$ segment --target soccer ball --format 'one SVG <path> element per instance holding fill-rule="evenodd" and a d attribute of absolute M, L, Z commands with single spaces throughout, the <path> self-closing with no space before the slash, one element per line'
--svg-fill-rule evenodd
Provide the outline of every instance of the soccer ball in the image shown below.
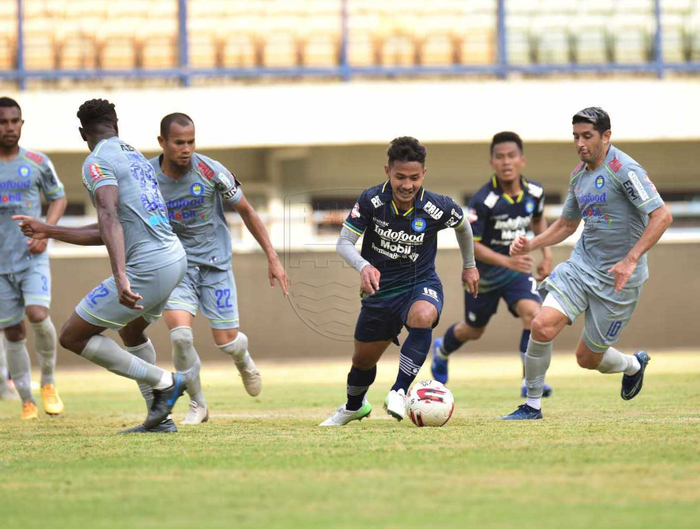
<path fill-rule="evenodd" d="M 432 380 L 424 380 L 414 385 L 407 397 L 407 411 L 413 423 L 419 427 L 428 426 L 438 427 L 442 426 L 448 422 L 454 410 L 454 398 L 449 389 L 439 382 Z"/>

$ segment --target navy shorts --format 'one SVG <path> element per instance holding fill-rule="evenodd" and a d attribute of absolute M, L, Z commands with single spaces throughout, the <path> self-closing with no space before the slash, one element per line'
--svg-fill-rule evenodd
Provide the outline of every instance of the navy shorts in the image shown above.
<path fill-rule="evenodd" d="M 497 311 L 499 300 L 503 298 L 514 317 L 519 317 L 514 308 L 520 300 L 527 299 L 533 300 L 541 304 L 542 300 L 537 290 L 537 282 L 530 274 L 518 274 L 512 281 L 502 287 L 486 293 L 479 293 L 477 299 L 465 290 L 465 320 L 468 325 L 475 328 L 482 328 L 486 326 L 491 318 Z"/>
<path fill-rule="evenodd" d="M 438 317 L 432 328 L 438 325 L 444 300 L 442 285 L 439 278 L 435 277 L 431 279 L 419 282 L 410 290 L 402 294 L 382 299 L 374 299 L 370 297 L 363 300 L 362 306 L 355 330 L 355 340 L 362 342 L 370 342 L 392 340 L 398 345 L 397 337 L 406 323 L 407 317 L 411 307 L 415 302 L 420 300 L 427 301 L 437 307 Z"/>

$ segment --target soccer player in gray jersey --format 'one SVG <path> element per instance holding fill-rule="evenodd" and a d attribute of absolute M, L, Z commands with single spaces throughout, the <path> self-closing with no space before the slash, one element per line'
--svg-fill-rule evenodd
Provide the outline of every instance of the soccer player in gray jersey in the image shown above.
<path fill-rule="evenodd" d="M 188 273 L 172 293 L 164 311 L 164 318 L 171 334 L 174 365 L 178 371 L 199 372 L 200 360 L 194 346 L 192 328 L 193 320 L 199 308 L 210 323 L 214 341 L 218 348 L 233 359 L 248 394 L 255 397 L 261 392 L 261 376 L 248 351 L 248 338 L 239 329 L 236 287 L 231 267 L 231 238 L 223 207 L 224 202 L 235 208 L 248 229 L 258 242 L 268 258 L 268 276 L 272 287 L 276 278 L 286 297 L 288 288 L 288 279 L 261 220 L 246 198 L 234 175 L 218 162 L 195 152 L 195 127 L 191 118 L 181 112 L 165 116 L 161 121 L 159 142 L 164 154 L 150 160 L 155 170 L 161 192 L 165 199 L 170 223 L 185 249 L 188 259 Z M 188 383 L 187 391 L 191 399 L 189 413 L 180 424 L 198 424 L 208 420 L 208 410 L 198 373 Z"/>
<path fill-rule="evenodd" d="M 47 155 L 19 147 L 23 123 L 21 107 L 12 99 L 3 96 L 0 100 L 0 232 L 0 331 L 0 341 L 6 340 L 6 357 L 0 342 L 0 396 L 8 394 L 5 361 L 22 401 L 22 419 L 37 419 L 38 411 L 31 390 L 31 367 L 26 345 L 25 313 L 34 332 L 37 357 L 41 368 L 41 392 L 44 411 L 50 415 L 59 415 L 65 408 L 56 390 L 54 374 L 56 358 L 56 332 L 49 314 L 51 298 L 51 277 L 46 240 L 27 240 L 12 219 L 12 215 L 23 214 L 41 216 L 41 194 L 49 203 L 46 219 L 47 224 L 56 224 L 66 209 L 64 189 Z"/>
<path fill-rule="evenodd" d="M 155 366 L 156 352 L 144 332 L 147 326 L 159 317 L 171 292 L 184 278 L 187 267 L 186 253 L 168 223 L 166 207 L 158 186 L 154 170 L 142 154 L 118 138 L 117 116 L 114 105 L 103 99 L 86 101 L 77 113 L 81 123 L 80 133 L 92 151 L 83 164 L 82 180 L 97 211 L 98 223 L 80 228 L 54 227 L 25 216 L 16 216 L 25 235 L 35 238 L 53 238 L 80 245 L 106 245 L 113 274 L 85 296 L 62 328 L 60 342 L 63 347 L 117 374 L 137 381 L 148 406 L 148 415 L 143 424 L 125 431 L 138 433 L 177 431 L 176 426 L 168 416 L 176 400 L 185 390 L 188 373 L 170 373 Z M 108 328 L 118 331 L 127 349 L 122 349 L 115 341 L 101 334 Z"/>
<path fill-rule="evenodd" d="M 576 349 L 577 362 L 581 367 L 605 373 L 623 373 L 621 395 L 624 400 L 632 400 L 641 390 L 649 356 L 643 350 L 629 356 L 612 347 L 630 320 L 639 297 L 643 283 L 648 279 L 646 252 L 655 245 L 672 221 L 672 216 L 644 169 L 633 159 L 610 143 L 611 125 L 609 115 L 601 108 L 591 107 L 578 112 L 573 118 L 574 145 L 582 162 L 573 171 L 561 217 L 544 232 L 531 240 L 521 236 L 511 244 L 510 255 L 524 255 L 534 250 L 559 243 L 575 232 L 583 218 L 584 230 L 569 260 L 558 265 L 541 286 L 548 291 L 541 311 L 532 322 L 532 332 L 526 355 L 527 402 L 503 419 L 510 420 L 542 419 L 541 400 L 545 375 L 550 363 L 553 341 L 565 326 L 571 323 L 581 314 L 585 314 L 584 331 Z"/>

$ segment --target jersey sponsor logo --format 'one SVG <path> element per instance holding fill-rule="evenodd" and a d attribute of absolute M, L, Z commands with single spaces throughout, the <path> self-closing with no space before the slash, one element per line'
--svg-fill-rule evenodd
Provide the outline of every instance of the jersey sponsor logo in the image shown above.
<path fill-rule="evenodd" d="M 168 225 L 169 224 L 166 218 L 162 216 L 158 215 L 151 215 L 149 218 L 149 225 L 154 226 L 156 226 L 160 224 L 164 224 Z"/>
<path fill-rule="evenodd" d="M 639 197 L 636 192 L 633 185 L 630 181 L 626 181 L 624 182 L 623 183 L 623 187 L 629 196 L 631 200 L 637 200 L 640 198 Z"/>
<path fill-rule="evenodd" d="M 27 165 L 23 164 L 18 167 L 18 175 L 23 178 L 25 178 L 29 177 L 31 173 L 31 168 Z"/>
<path fill-rule="evenodd" d="M 201 161 L 197 164 L 197 167 L 203 176 L 209 180 L 211 180 L 214 178 L 215 174 L 214 170 L 209 167 L 208 165 Z"/>
<path fill-rule="evenodd" d="M 215 185 L 217 189 L 222 195 L 225 200 L 229 200 L 235 196 L 237 189 L 233 177 L 228 177 L 220 171 L 216 177 Z"/>
<path fill-rule="evenodd" d="M 541 187 L 531 183 L 528 183 L 527 189 L 529 194 L 535 198 L 539 198 L 543 195 L 544 191 L 545 190 Z"/>
<path fill-rule="evenodd" d="M 615 156 L 610 162 L 608 165 L 613 172 L 616 173 L 619 171 L 622 166 L 622 164 Z"/>
<path fill-rule="evenodd" d="M 647 183 L 647 184 L 652 191 L 654 193 L 658 193 L 656 188 L 655 186 L 648 176 L 645 173 L 644 178 Z"/>
<path fill-rule="evenodd" d="M 373 217 L 373 223 L 383 228 L 385 228 L 389 225 L 389 221 L 385 221 L 376 217 Z"/>
<path fill-rule="evenodd" d="M 30 152 L 26 152 L 26 157 L 38 164 L 39 164 L 43 163 L 44 159 L 44 157 L 36 153 Z"/>
<path fill-rule="evenodd" d="M 629 171 L 628 176 L 634 187 L 636 189 L 642 200 L 648 200 L 649 196 L 642 184 L 637 175 L 634 171 Z"/>
<path fill-rule="evenodd" d="M 414 262 L 416 262 L 420 254 L 411 251 L 411 247 L 404 245 L 392 245 L 390 242 L 382 240 L 381 243 L 382 248 L 372 243 L 372 250 L 391 259 L 407 258 Z M 396 250 L 396 251 L 390 249 L 394 246 L 401 247 L 401 251 Z"/>
<path fill-rule="evenodd" d="M 423 207 L 424 211 L 435 220 L 439 220 L 444 215 L 444 211 L 434 205 L 431 201 L 427 201 Z"/>
<path fill-rule="evenodd" d="M 531 220 L 531 216 L 519 216 L 502 220 L 495 221 L 494 228 L 497 230 L 513 230 L 517 229 L 526 228 L 530 225 Z"/>
<path fill-rule="evenodd" d="M 204 204 L 204 198 L 184 199 L 179 199 L 167 201 L 166 206 L 168 210 L 176 209 L 189 208 L 195 207 Z"/>
<path fill-rule="evenodd" d="M 580 194 L 576 197 L 578 201 L 581 206 L 586 206 L 590 204 L 606 204 L 606 193 L 596 194 L 588 192 Z"/>
<path fill-rule="evenodd" d="M 529 214 L 533 213 L 535 208 L 535 203 L 533 199 L 528 199 L 525 204 L 525 211 Z"/>
<path fill-rule="evenodd" d="M 168 216 L 169 220 L 180 221 L 190 220 L 197 218 L 198 214 L 196 210 L 188 209 L 190 210 L 172 211 L 168 211 Z"/>
<path fill-rule="evenodd" d="M 444 224 L 449 228 L 454 227 L 462 221 L 464 215 L 460 212 L 456 210 L 453 208 L 451 211 L 451 215 L 450 219 Z"/>
<path fill-rule="evenodd" d="M 412 226 L 413 230 L 419 233 L 424 232 L 427 226 L 426 222 L 423 218 L 417 217 L 412 221 Z"/>
<path fill-rule="evenodd" d="M 612 217 L 608 214 L 603 212 L 599 207 L 589 206 L 582 212 L 582 216 L 584 220 L 588 223 L 604 223 L 608 226 L 612 225 L 613 221 Z"/>
<path fill-rule="evenodd" d="M 371 202 L 373 205 L 375 209 L 381 207 L 383 204 L 379 196 L 374 196 L 371 200 Z"/>
<path fill-rule="evenodd" d="M 105 177 L 101 170 L 98 164 L 90 164 L 89 167 L 89 172 L 93 180 L 93 181 L 97 181 Z"/>
<path fill-rule="evenodd" d="M 359 203 L 356 202 L 350 214 L 351 217 L 354 218 L 360 218 L 361 216 Z"/>
<path fill-rule="evenodd" d="M 484 205 L 489 208 L 493 208 L 497 202 L 499 198 L 499 197 L 496 193 L 490 192 L 486 199 L 484 201 Z"/>
<path fill-rule="evenodd" d="M 6 194 L 0 195 L 0 203 L 4 204 L 9 203 L 15 203 L 22 202 L 22 197 L 21 193 L 8 193 L 10 194 Z"/>
<path fill-rule="evenodd" d="M 202 184 L 198 183 L 193 183 L 190 187 L 190 192 L 192 196 L 198 197 L 202 195 L 204 191 Z"/>
<path fill-rule="evenodd" d="M 32 186 L 30 181 L 6 181 L 4 182 L 0 182 L 0 191 L 6 191 L 15 190 L 28 189 Z"/>
<path fill-rule="evenodd" d="M 374 225 L 375 231 L 382 239 L 389 241 L 406 243 L 410 245 L 418 245 L 423 243 L 425 234 L 421 233 L 420 235 L 408 234 L 402 230 L 398 231 L 393 230 L 390 228 L 384 229 L 376 225 Z"/>
<path fill-rule="evenodd" d="M 124 143 L 121 143 L 120 146 L 121 150 L 125 152 L 135 152 L 136 150 L 136 149 L 129 145 Z"/>
<path fill-rule="evenodd" d="M 412 253 L 413 247 L 410 245 L 397 243 L 393 243 L 390 241 L 382 239 L 380 242 L 380 246 L 384 249 L 396 254 L 400 254 L 408 256 Z"/>
<path fill-rule="evenodd" d="M 605 180 L 603 176 L 601 175 L 600 175 L 596 178 L 595 182 L 595 186 L 598 190 L 599 189 L 603 188 L 605 184 Z"/>

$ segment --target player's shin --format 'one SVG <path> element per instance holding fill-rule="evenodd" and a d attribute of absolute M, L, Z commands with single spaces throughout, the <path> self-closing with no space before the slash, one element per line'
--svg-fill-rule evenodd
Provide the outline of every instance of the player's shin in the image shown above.
<path fill-rule="evenodd" d="M 6 349 L 8 368 L 16 389 L 23 403 L 26 402 L 34 402 L 31 389 L 31 367 L 29 355 L 26 346 L 26 340 L 22 340 L 15 342 L 6 340 Z"/>
<path fill-rule="evenodd" d="M 632 355 L 628 355 L 624 354 L 612 347 L 611 347 L 606 350 L 600 363 L 597 369 L 600 372 L 605 374 L 622 373 L 629 375 L 633 375 L 637 373 L 641 367 L 640 363 L 636 357 Z"/>
<path fill-rule="evenodd" d="M 407 395 L 410 385 L 415 379 L 426 358 L 432 342 L 432 328 L 411 328 L 407 338 L 400 352 L 399 363 L 399 370 L 396 381 L 391 390 L 396 391 L 402 388 Z"/>
<path fill-rule="evenodd" d="M 156 360 L 156 353 L 151 341 L 148 338 L 147 341 L 140 345 L 132 347 L 126 347 L 126 350 L 133 355 L 150 364 L 155 364 Z M 150 410 L 153 399 L 153 388 L 148 384 L 141 382 L 137 382 L 140 391 L 146 404 L 147 411 Z"/>
<path fill-rule="evenodd" d="M 0 394 L 7 390 L 8 376 L 9 372 L 8 371 L 6 355 L 5 346 L 5 342 L 4 333 L 0 333 Z"/>
<path fill-rule="evenodd" d="M 362 370 L 353 366 L 347 376 L 347 397 L 346 410 L 350 411 L 354 411 L 358 410 L 362 407 L 363 401 L 368 390 L 371 385 L 375 380 L 377 371 L 376 365 L 368 370 Z"/>
<path fill-rule="evenodd" d="M 530 338 L 527 349 L 525 365 L 525 373 L 527 389 L 527 404 L 531 407 L 538 410 L 541 409 L 541 400 L 543 392 L 545 376 L 551 362 L 553 342 L 539 342 Z"/>
<path fill-rule="evenodd" d="M 192 401 L 196 402 L 198 406 L 206 408 L 206 401 L 202 392 L 200 376 L 201 362 L 194 346 L 194 342 L 193 333 L 191 327 L 181 326 L 171 330 L 171 340 L 173 351 L 173 362 L 176 370 L 184 375 L 188 381 L 187 392 Z"/>
<path fill-rule="evenodd" d="M 41 386 L 43 387 L 49 384 L 55 384 L 54 372 L 56 361 L 56 351 L 57 337 L 55 328 L 49 316 L 47 318 L 39 322 L 31 324 L 34 333 L 35 341 L 36 354 L 41 370 Z"/>

